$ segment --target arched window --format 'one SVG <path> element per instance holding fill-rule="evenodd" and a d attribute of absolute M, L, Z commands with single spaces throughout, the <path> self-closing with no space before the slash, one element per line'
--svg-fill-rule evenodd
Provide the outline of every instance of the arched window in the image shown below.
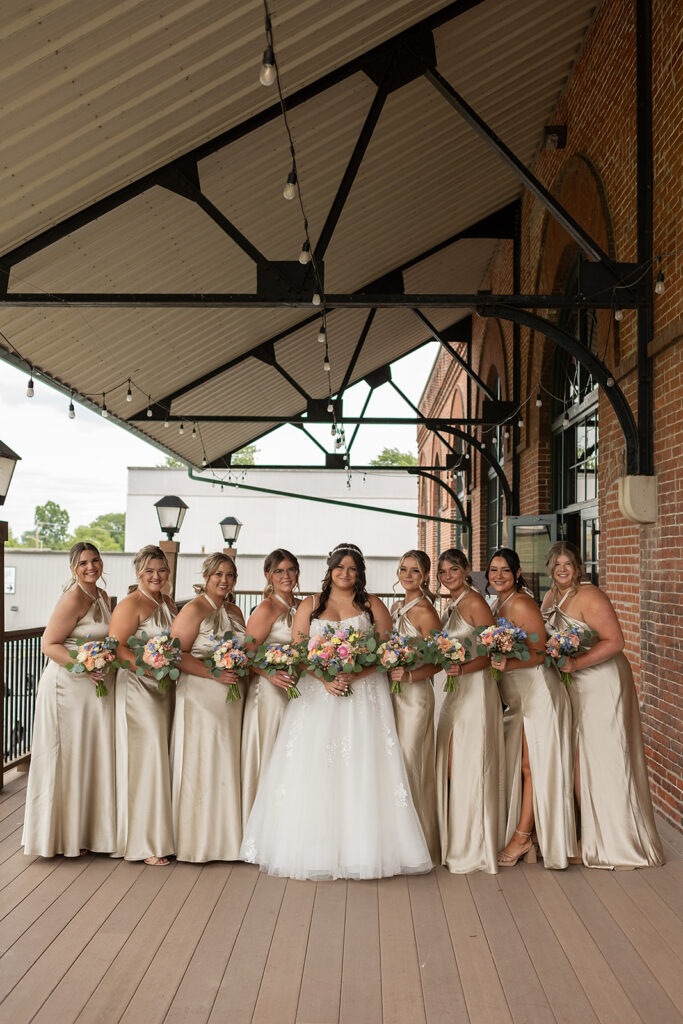
<path fill-rule="evenodd" d="M 588 578 L 597 584 L 599 530 L 598 507 L 598 459 L 599 455 L 598 386 L 588 371 L 578 360 L 557 347 L 554 354 L 553 373 L 552 462 L 553 510 L 558 514 L 558 533 L 560 538 L 573 542 L 580 548 Z M 594 352 L 597 346 L 596 318 L 591 310 L 568 310 L 560 321 L 561 326 L 576 337 L 588 351 Z M 578 260 L 570 270 L 565 292 L 570 295 L 576 292 Z"/>
<path fill-rule="evenodd" d="M 432 486 L 432 514 L 441 518 L 442 490 L 437 481 L 434 480 Z M 436 548 L 437 557 L 441 550 L 441 521 L 435 523 L 436 528 L 435 532 Z M 438 479 L 439 473 L 440 460 L 437 453 L 434 459 L 434 474 Z"/>
<path fill-rule="evenodd" d="M 487 550 L 489 559 L 494 551 L 503 545 L 504 503 L 504 494 L 500 479 L 490 464 L 487 473 Z M 493 456 L 502 468 L 504 464 L 504 426 L 497 426 L 492 433 L 488 435 L 489 446 Z M 491 388 L 497 400 L 501 400 L 501 384 L 500 379 L 497 374 Z"/>

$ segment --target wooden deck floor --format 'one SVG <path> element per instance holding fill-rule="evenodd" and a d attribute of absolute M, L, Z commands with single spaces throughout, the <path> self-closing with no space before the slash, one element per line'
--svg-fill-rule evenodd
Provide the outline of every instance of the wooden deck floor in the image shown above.
<path fill-rule="evenodd" d="M 454 876 L 441 869 L 427 876 L 367 882 L 304 883 L 271 878 L 244 864 L 174 865 L 163 870 L 94 856 L 48 860 L 26 857 L 19 846 L 26 777 L 13 774 L 0 797 L 0 1021 L 15 1024 L 85 1022 L 267 1024 L 512 1024 L 596 1024 L 673 1024 L 683 1019 L 683 838 L 666 825 L 661 826 L 668 862 L 661 870 L 610 872 L 571 867 L 566 872 L 546 872 L 540 864 L 503 871 L 499 876 Z"/>

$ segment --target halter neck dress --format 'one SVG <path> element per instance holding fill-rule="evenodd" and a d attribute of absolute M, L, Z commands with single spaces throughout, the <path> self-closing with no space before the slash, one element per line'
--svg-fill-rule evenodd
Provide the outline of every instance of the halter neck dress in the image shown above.
<path fill-rule="evenodd" d="M 572 673 L 569 694 L 573 711 L 572 751 L 578 752 L 581 796 L 581 851 L 583 863 L 592 867 L 634 868 L 661 865 L 664 861 L 662 848 L 654 820 L 636 691 L 630 664 L 622 652 L 605 661 Z M 589 629 L 588 623 L 568 614 L 562 607 L 567 595 L 546 613 L 546 631 L 550 633 L 572 626 Z"/>
<path fill-rule="evenodd" d="M 160 690 L 156 679 L 150 676 L 137 676 L 134 670 L 120 669 L 117 677 L 116 722 L 117 857 L 135 861 L 174 854 L 171 803 L 169 756 L 168 748 L 173 714 L 174 684 L 169 681 L 166 692 Z M 164 600 L 160 605 L 149 597 L 149 604 L 154 606 L 150 613 L 139 625 L 135 635 L 141 639 L 143 632 L 151 637 L 171 628 L 174 614 Z"/>
<path fill-rule="evenodd" d="M 505 844 L 505 755 L 502 706 L 498 690 L 489 668 L 481 670 L 458 676 L 456 692 L 445 693 L 438 721 L 436 748 L 437 802 L 441 847 L 440 861 L 453 873 L 485 872 L 498 873 L 498 852 Z M 442 616 L 442 627 L 451 637 L 462 641 L 474 635 L 475 627 L 465 620 L 458 606 L 468 591 L 464 591 L 455 602 L 449 602 Z"/>
<path fill-rule="evenodd" d="M 403 683 L 401 694 L 391 694 L 397 732 L 412 796 L 434 865 L 440 863 L 440 850 L 438 826 L 435 763 L 435 705 L 433 679 L 431 677 L 411 683 Z M 396 608 L 392 614 L 393 629 L 403 636 L 422 638 L 422 633 L 410 620 L 408 613 L 423 599 L 421 595 L 415 599 Z"/>
<path fill-rule="evenodd" d="M 245 704 L 242 738 L 242 815 L 244 826 L 251 811 L 258 787 L 271 756 L 274 743 L 289 701 L 285 691 L 260 674 L 253 674 L 249 682 Z M 291 643 L 292 627 L 297 606 L 288 606 L 277 594 L 272 594 L 284 607 L 274 621 L 264 643 Z"/>
<path fill-rule="evenodd" d="M 97 698 L 93 681 L 85 674 L 75 674 L 49 659 L 38 684 L 22 843 L 26 854 L 50 857 L 57 855 L 78 856 L 81 849 L 110 854 L 116 848 L 114 673 L 106 675 L 107 697 Z M 76 585 L 93 600 L 84 616 L 78 620 L 64 645 L 68 651 L 76 650 L 76 640 L 83 639 L 101 640 L 108 634 L 110 611 L 99 588 L 95 599 L 78 581 Z"/>
<path fill-rule="evenodd" d="M 240 677 L 237 683 L 242 699 L 226 702 L 226 685 L 217 680 L 182 672 L 178 680 L 171 746 L 172 808 L 177 860 L 201 863 L 216 860 L 232 861 L 238 859 L 242 832 L 240 785 L 240 743 L 246 681 Z M 202 621 L 190 653 L 201 661 L 212 653 L 216 637 L 220 640 L 227 631 L 244 636 L 244 625 L 223 606 L 217 607 L 205 593 L 204 599 L 214 608 Z"/>
<path fill-rule="evenodd" d="M 568 696 L 557 671 L 542 664 L 503 671 L 498 686 L 505 707 L 504 720 L 507 804 L 506 845 L 511 839 L 519 822 L 522 796 L 522 773 L 521 769 L 523 734 L 527 740 L 533 787 L 533 804 L 535 828 L 545 868 L 564 869 L 577 850 L 573 789 L 573 765 L 571 747 L 571 708 Z M 494 617 L 499 618 L 499 609 L 494 609 Z"/>
<path fill-rule="evenodd" d="M 398 741 L 387 681 L 384 673 L 374 672 L 359 680 L 354 678 L 351 695 L 340 697 L 329 694 L 318 677 L 304 672 L 299 681 L 300 697 L 289 702 L 246 827 L 239 856 L 270 874 L 300 879 L 375 878 L 398 874 L 429 872 L 432 863 L 412 799 Z M 317 635 L 328 623 L 334 627 L 352 627 L 364 632 L 372 627 L 366 612 L 340 621 L 310 620 L 310 634 Z"/>

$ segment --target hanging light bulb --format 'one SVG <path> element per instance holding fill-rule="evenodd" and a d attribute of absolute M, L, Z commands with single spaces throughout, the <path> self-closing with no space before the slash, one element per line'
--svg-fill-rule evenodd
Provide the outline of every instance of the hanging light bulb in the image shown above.
<path fill-rule="evenodd" d="M 325 373 L 330 371 L 330 363 L 328 358 L 325 358 L 323 365 L 323 369 Z"/>
<path fill-rule="evenodd" d="M 103 392 L 103 398 L 101 412 L 102 417 L 106 419 L 109 417 L 109 412 L 106 406 L 105 398 L 105 394 Z"/>
<path fill-rule="evenodd" d="M 505 439 L 509 439 L 510 437 L 510 432 L 508 428 L 505 428 L 504 433 L 504 437 Z"/>
<path fill-rule="evenodd" d="M 611 375 L 607 377 L 606 384 L 608 388 L 609 388 L 613 387 L 615 382 L 613 377 Z"/>
<path fill-rule="evenodd" d="M 333 412 L 333 404 L 331 400 L 329 400 L 327 406 L 327 410 L 328 414 Z"/>
<path fill-rule="evenodd" d="M 619 322 L 623 321 L 624 312 L 621 308 L 617 307 L 614 311 L 614 319 Z"/>
<path fill-rule="evenodd" d="M 75 409 L 73 401 L 71 398 L 68 411 L 68 415 L 70 419 L 74 419 L 75 417 Z"/>
<path fill-rule="evenodd" d="M 336 427 L 333 423 L 330 429 L 330 432 L 333 437 L 336 435 Z"/>
<path fill-rule="evenodd" d="M 206 457 L 203 457 L 202 462 L 202 466 L 205 467 L 207 466 L 207 461 Z"/>
<path fill-rule="evenodd" d="M 274 52 L 271 46 L 267 46 L 264 51 L 262 65 L 260 70 L 259 79 L 261 85 L 268 87 L 275 83 L 276 77 Z"/>
<path fill-rule="evenodd" d="M 346 463 L 348 463 L 348 455 L 349 454 L 345 453 L 343 455 L 343 461 Z"/>
<path fill-rule="evenodd" d="M 664 277 L 662 270 L 660 269 L 657 275 L 654 290 L 657 295 L 663 294 L 665 290 L 665 286 Z"/>
<path fill-rule="evenodd" d="M 296 192 L 297 176 L 295 171 L 293 168 L 288 175 L 286 183 L 283 189 L 283 197 L 287 200 L 291 201 L 295 198 Z"/>
<path fill-rule="evenodd" d="M 183 435 L 184 433 L 184 424 L 182 421 L 180 424 L 179 431 L 179 435 Z"/>
<path fill-rule="evenodd" d="M 169 421 L 167 418 L 164 422 L 164 429 L 168 429 L 169 427 Z"/>
<path fill-rule="evenodd" d="M 319 343 L 324 344 L 327 339 L 325 327 L 321 327 L 318 333 L 317 340 Z"/>
<path fill-rule="evenodd" d="M 521 414 L 517 422 L 518 429 L 519 428 L 523 428 L 524 424 L 524 422 L 522 417 Z"/>
<path fill-rule="evenodd" d="M 543 403 L 542 404 L 542 399 L 540 391 L 537 394 L 535 401 L 535 404 L 537 408 L 541 408 Z"/>
<path fill-rule="evenodd" d="M 321 298 L 320 294 L 316 292 L 316 293 L 313 294 L 311 302 L 312 301 L 313 306 L 319 306 L 321 303 Z"/>
<path fill-rule="evenodd" d="M 568 414 L 569 413 L 565 412 L 563 418 L 562 424 L 563 428 L 565 428 L 569 427 L 569 423 L 570 423 Z"/>
<path fill-rule="evenodd" d="M 129 379 L 126 395 L 126 402 L 132 402 L 133 398 L 132 390 L 131 389 L 130 381 Z"/>
<path fill-rule="evenodd" d="M 191 435 L 191 438 L 194 439 L 196 438 L 196 426 L 193 424 Z"/>
<path fill-rule="evenodd" d="M 147 419 L 148 418 L 152 418 L 153 414 L 153 412 L 150 406 L 148 406 L 146 412 Z"/>
<path fill-rule="evenodd" d="M 305 240 L 302 246 L 299 256 L 299 261 L 301 265 L 306 265 L 311 262 L 311 257 L 310 244 L 308 240 Z"/>
<path fill-rule="evenodd" d="M 28 383 L 26 393 L 27 398 L 34 398 L 34 382 L 32 377 L 30 377 Z"/>

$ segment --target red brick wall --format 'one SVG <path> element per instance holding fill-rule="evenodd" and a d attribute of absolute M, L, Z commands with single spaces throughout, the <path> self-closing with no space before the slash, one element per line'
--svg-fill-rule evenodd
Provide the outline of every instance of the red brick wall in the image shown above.
<path fill-rule="evenodd" d="M 655 471 L 658 479 L 659 515 L 655 525 L 640 527 L 622 518 L 617 505 L 617 479 L 625 473 L 624 439 L 605 393 L 600 393 L 600 436 L 599 489 L 601 540 L 600 580 L 619 614 L 639 693 L 655 802 L 663 815 L 680 829 L 683 824 L 683 746 L 681 738 L 683 671 L 683 578 L 680 571 L 683 542 L 683 233 L 681 226 L 681 183 L 683 179 L 683 7 L 674 0 L 653 0 L 654 253 L 664 252 L 665 294 L 655 297 L 654 339 L 651 345 L 654 385 Z M 598 242 L 619 261 L 636 262 L 635 12 L 632 0 L 604 0 L 562 97 L 549 122 L 567 125 L 567 147 L 560 151 L 541 150 L 533 172 Z M 521 332 L 521 388 L 523 427 L 520 432 L 520 513 L 535 514 L 551 510 L 550 397 L 546 395 L 540 411 L 533 401 L 538 380 L 550 390 L 553 344 L 525 329 Z M 561 292 L 576 246 L 536 200 L 526 193 L 522 200 L 521 292 Z M 637 415 L 636 314 L 628 311 L 619 326 L 608 311 L 598 316 L 599 349 Z M 512 330 L 508 322 L 500 325 L 473 317 L 473 365 L 487 381 L 495 367 L 503 386 L 503 398 L 512 398 Z M 463 375 L 443 352 L 426 389 L 421 409 L 434 415 L 451 409 L 453 388 L 464 388 Z M 482 568 L 486 557 L 486 471 L 473 456 L 472 567 Z M 498 292 L 512 291 L 512 243 L 501 243 L 483 287 Z M 426 431 L 419 431 L 420 452 L 432 450 Z M 436 531 L 427 532 L 428 549 L 435 558 Z M 511 483 L 511 452 L 507 442 L 505 465 Z"/>

